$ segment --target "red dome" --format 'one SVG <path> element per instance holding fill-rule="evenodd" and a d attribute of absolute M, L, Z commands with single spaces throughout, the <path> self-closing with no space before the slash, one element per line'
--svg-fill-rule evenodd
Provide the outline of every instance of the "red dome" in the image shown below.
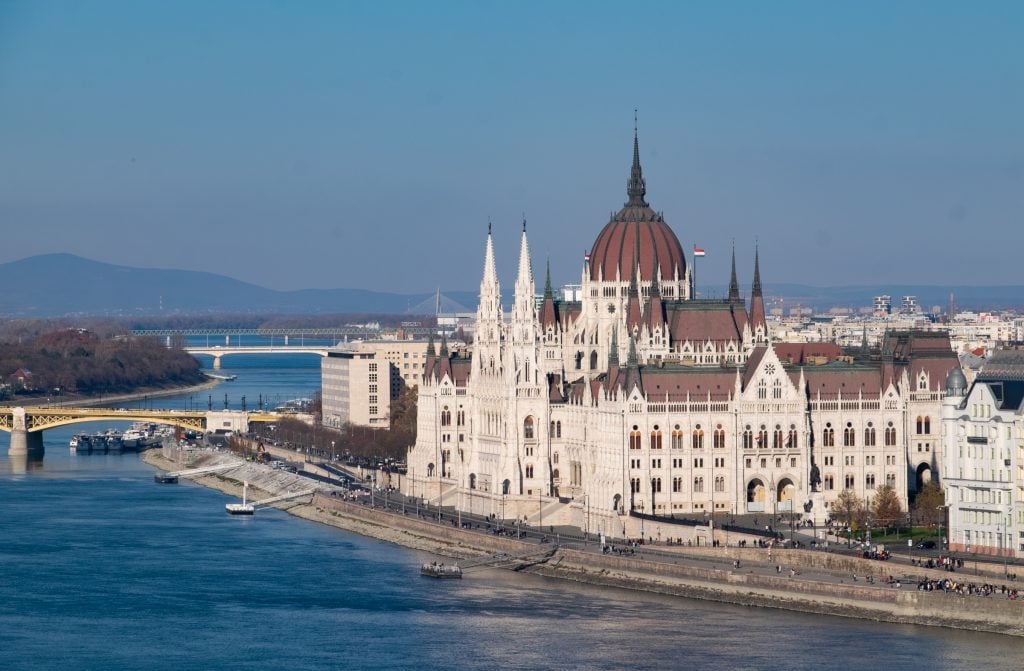
<path fill-rule="evenodd" d="M 595 241 L 590 256 L 590 279 L 595 282 L 603 274 L 604 281 L 615 281 L 617 269 L 621 274 L 621 281 L 631 281 L 639 260 L 640 274 L 638 281 L 650 282 L 659 266 L 662 280 L 673 279 L 677 270 L 680 278 L 685 274 L 686 260 L 681 246 L 675 234 L 662 217 L 645 205 L 630 205 L 622 209 L 603 229 Z"/>
<path fill-rule="evenodd" d="M 590 279 L 595 282 L 603 275 L 604 281 L 615 281 L 618 271 L 621 281 L 631 281 L 638 265 L 640 269 L 640 276 L 637 281 L 650 282 L 659 267 L 661 279 L 669 280 L 674 278 L 676 271 L 681 279 L 686 269 L 685 256 L 676 235 L 659 214 L 651 209 L 645 199 L 646 189 L 639 158 L 638 138 L 634 128 L 633 159 L 630 177 L 627 183 L 628 202 L 602 230 L 595 242 L 590 255 Z"/>

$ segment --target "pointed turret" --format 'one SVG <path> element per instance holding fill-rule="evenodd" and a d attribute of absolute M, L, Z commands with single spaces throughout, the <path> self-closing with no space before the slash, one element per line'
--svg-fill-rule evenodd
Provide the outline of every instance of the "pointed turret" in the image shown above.
<path fill-rule="evenodd" d="M 627 186 L 627 193 L 628 197 L 627 206 L 638 206 L 645 207 L 649 204 L 645 201 L 646 189 L 645 181 L 642 174 L 642 169 L 640 164 L 638 142 L 638 134 L 635 114 L 634 125 L 634 138 L 633 159 L 630 177 Z"/>
<path fill-rule="evenodd" d="M 426 357 L 432 357 L 436 355 L 434 343 L 434 338 L 432 332 L 428 338 L 428 343 L 426 351 Z"/>
<path fill-rule="evenodd" d="M 638 363 L 635 341 L 631 335 L 629 341 L 629 346 L 626 365 L 626 369 L 623 386 L 626 393 L 630 393 L 634 388 L 638 389 L 640 394 L 644 394 L 642 377 Z"/>
<path fill-rule="evenodd" d="M 479 343 L 500 343 L 502 318 L 501 295 L 496 269 L 492 231 L 489 222 L 485 250 L 485 254 L 483 274 L 481 279 L 475 339 Z"/>
<path fill-rule="evenodd" d="M 525 343 L 533 343 L 537 317 L 536 312 L 535 287 L 526 228 L 526 223 L 524 219 L 522 229 L 519 262 L 514 292 L 514 302 L 512 315 L 513 327 L 513 340 Z"/>
<path fill-rule="evenodd" d="M 752 287 L 750 317 L 750 325 L 755 343 L 763 343 L 767 342 L 767 328 L 760 275 L 759 266 L 759 250 L 755 246 L 755 260 L 754 277 Z"/>
<path fill-rule="evenodd" d="M 617 336 L 618 328 L 613 326 L 611 337 L 611 342 L 608 357 L 608 367 L 609 371 L 619 367 L 618 348 L 618 338 Z"/>
<path fill-rule="evenodd" d="M 557 330 L 559 326 L 559 320 L 558 307 L 554 299 L 554 294 L 551 282 L 550 263 L 550 258 L 547 262 L 545 285 L 541 313 L 541 324 L 543 329 L 553 328 Z"/>
<path fill-rule="evenodd" d="M 731 276 L 729 288 L 728 299 L 731 302 L 741 302 L 736 268 L 735 245 L 733 242 L 732 252 L 731 269 Z"/>

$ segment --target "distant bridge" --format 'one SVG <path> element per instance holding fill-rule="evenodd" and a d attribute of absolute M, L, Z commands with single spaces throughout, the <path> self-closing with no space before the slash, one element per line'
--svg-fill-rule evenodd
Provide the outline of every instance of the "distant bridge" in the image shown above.
<path fill-rule="evenodd" d="M 383 330 L 378 326 L 343 326 L 339 327 L 311 328 L 242 328 L 234 329 L 222 328 L 200 329 L 143 329 L 133 330 L 132 334 L 138 336 L 173 337 L 222 337 L 226 339 L 243 336 L 271 338 L 279 337 L 284 338 L 286 343 L 292 338 L 328 339 L 335 340 L 352 337 L 365 338 L 379 337 Z M 426 335 L 436 330 L 436 328 L 419 325 L 398 326 L 407 334 Z M 231 343 L 226 340 L 226 345 Z"/>
<path fill-rule="evenodd" d="M 221 370 L 221 360 L 224 356 L 236 354 L 315 354 L 323 357 L 327 356 L 329 348 L 321 346 L 317 347 L 286 345 L 284 346 L 224 346 L 202 347 L 188 347 L 182 348 L 188 353 L 194 355 L 205 355 L 213 357 L 213 370 Z"/>
<path fill-rule="evenodd" d="M 65 408 L 43 407 L 1 407 L 0 412 L 0 430 L 11 433 L 9 454 L 43 453 L 42 430 L 83 422 L 108 421 L 133 421 L 172 425 L 198 431 L 226 430 L 236 432 L 247 432 L 250 423 L 277 422 L 285 415 L 273 412 L 215 411 L 152 410 L 132 408 Z"/>

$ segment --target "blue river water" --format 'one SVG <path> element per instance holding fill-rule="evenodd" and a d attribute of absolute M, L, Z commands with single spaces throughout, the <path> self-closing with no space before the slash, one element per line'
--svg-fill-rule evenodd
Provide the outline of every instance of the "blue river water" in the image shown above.
<path fill-rule="evenodd" d="M 468 573 L 462 582 L 420 579 L 417 568 L 430 556 L 267 510 L 248 520 L 224 515 L 225 495 L 185 482 L 175 486 L 154 484 L 151 469 L 134 454 L 72 455 L 66 445 L 71 433 L 108 427 L 83 425 L 45 433 L 46 455 L 40 462 L 9 458 L 5 433 L 0 442 L 0 670 L 45 669 L 490 669 L 812 669 L 829 668 L 928 669 L 1019 669 L 1024 667 L 1024 644 L 1016 638 L 752 609 L 586 586 L 489 569 Z M 223 371 L 239 377 L 204 394 L 239 408 L 241 396 L 282 401 L 308 395 L 319 383 L 319 359 L 294 355 L 287 357 L 237 357 Z M 161 407 L 196 407 L 197 397 L 187 395 L 143 401 Z"/>

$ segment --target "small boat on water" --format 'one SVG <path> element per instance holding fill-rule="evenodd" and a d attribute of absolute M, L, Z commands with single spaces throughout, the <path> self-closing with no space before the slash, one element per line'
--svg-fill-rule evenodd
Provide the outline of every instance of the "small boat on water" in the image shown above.
<path fill-rule="evenodd" d="M 87 452 L 90 447 L 88 436 L 85 434 L 75 434 L 69 441 L 69 447 L 73 450 L 81 449 Z"/>
<path fill-rule="evenodd" d="M 154 477 L 155 482 L 161 484 L 174 484 L 178 483 L 179 479 L 177 475 L 173 475 L 165 473 L 156 473 Z"/>
<path fill-rule="evenodd" d="M 243 492 L 242 503 L 238 504 L 239 503 L 226 504 L 226 511 L 232 515 L 253 515 L 255 511 L 255 508 L 253 504 L 247 502 L 247 492 L 248 482 L 243 480 Z"/>
<path fill-rule="evenodd" d="M 435 562 L 428 564 L 424 563 L 421 567 L 421 576 L 442 579 L 462 579 L 463 575 L 462 568 L 455 564 L 447 565 L 443 563 L 439 564 Z"/>

